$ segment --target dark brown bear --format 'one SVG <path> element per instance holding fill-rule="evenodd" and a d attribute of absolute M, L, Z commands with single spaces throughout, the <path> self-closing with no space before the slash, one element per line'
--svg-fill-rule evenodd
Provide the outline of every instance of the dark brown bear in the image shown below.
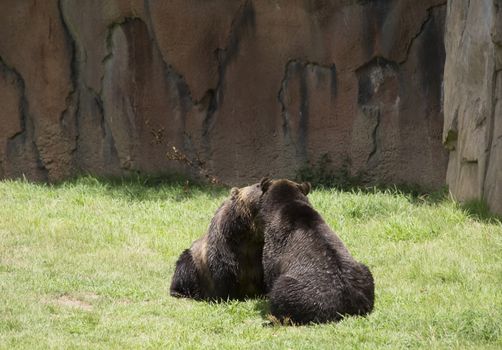
<path fill-rule="evenodd" d="M 288 180 L 273 180 L 263 179 L 261 183 L 263 194 L 258 216 L 264 229 L 263 265 L 265 285 L 270 301 L 270 310 L 272 315 L 281 321 L 288 319 L 297 324 L 328 322 L 338 320 L 346 315 L 363 315 L 372 311 L 374 300 L 374 284 L 372 275 L 367 267 L 354 259 L 336 234 L 329 228 L 320 215 L 310 204 L 306 196 L 310 190 L 310 183 L 298 184 Z"/>
<path fill-rule="evenodd" d="M 264 291 L 262 262 L 263 234 L 257 231 L 254 221 L 258 211 L 258 204 L 262 191 L 259 183 L 239 189 L 233 188 L 229 199 L 225 200 L 216 212 L 205 235 L 193 243 L 191 247 L 183 252 L 176 263 L 175 272 L 171 283 L 170 292 L 171 296 L 191 298 L 198 300 L 213 300 L 240 299 L 262 295 Z"/>

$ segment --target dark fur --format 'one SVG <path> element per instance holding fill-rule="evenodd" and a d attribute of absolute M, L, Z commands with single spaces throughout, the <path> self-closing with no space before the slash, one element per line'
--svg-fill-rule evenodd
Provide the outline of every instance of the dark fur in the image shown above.
<path fill-rule="evenodd" d="M 346 315 L 363 315 L 372 311 L 374 300 L 374 285 L 373 278 L 368 268 L 354 259 L 339 238 L 328 226 L 316 210 L 312 208 L 306 196 L 311 188 L 308 183 L 299 184 L 286 180 L 272 180 L 264 179 L 261 184 L 264 191 L 259 215 L 264 231 L 263 263 L 265 284 L 270 301 L 270 309 L 273 316 L 282 321 L 288 319 L 297 324 L 326 322 L 338 320 Z"/>
<path fill-rule="evenodd" d="M 263 234 L 256 230 L 255 219 L 258 209 L 258 204 L 262 191 L 259 183 L 239 189 L 235 188 L 231 190 L 231 197 L 220 206 L 216 212 L 205 235 L 193 243 L 190 249 L 186 249 L 181 255 L 176 264 L 175 272 L 171 282 L 170 295 L 177 297 L 211 300 L 238 299 L 263 295 L 264 291 L 263 280 L 263 270 L 261 265 L 263 244 Z"/>

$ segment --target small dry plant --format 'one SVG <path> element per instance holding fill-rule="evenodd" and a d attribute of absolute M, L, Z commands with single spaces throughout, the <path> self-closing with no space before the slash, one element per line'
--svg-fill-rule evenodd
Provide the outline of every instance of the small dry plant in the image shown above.
<path fill-rule="evenodd" d="M 196 171 L 199 175 L 207 180 L 210 184 L 215 185 L 226 185 L 219 178 L 214 175 L 207 169 L 205 161 L 200 158 L 199 154 L 196 154 L 195 158 L 191 158 L 181 151 L 174 146 L 172 146 L 171 150 L 167 152 L 166 157 L 170 160 L 179 162 L 191 168 Z"/>

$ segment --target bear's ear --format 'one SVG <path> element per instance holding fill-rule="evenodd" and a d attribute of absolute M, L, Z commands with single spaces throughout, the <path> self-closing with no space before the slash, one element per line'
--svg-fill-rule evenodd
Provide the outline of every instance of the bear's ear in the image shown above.
<path fill-rule="evenodd" d="M 273 181 L 266 177 L 264 177 L 260 182 L 260 186 L 262 190 L 263 193 L 265 193 L 268 189 L 272 182 Z"/>
<path fill-rule="evenodd" d="M 231 190 L 230 195 L 231 193 L 231 198 L 236 198 L 238 196 L 239 192 L 239 188 L 235 187 L 234 186 Z"/>
<path fill-rule="evenodd" d="M 302 182 L 304 183 L 300 184 L 297 185 L 301 192 L 306 196 L 307 196 L 311 189 L 311 184 L 308 182 Z"/>

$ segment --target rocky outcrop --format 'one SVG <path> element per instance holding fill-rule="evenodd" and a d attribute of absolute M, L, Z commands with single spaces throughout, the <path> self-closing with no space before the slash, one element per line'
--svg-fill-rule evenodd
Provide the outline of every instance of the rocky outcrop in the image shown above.
<path fill-rule="evenodd" d="M 444 79 L 445 99 L 444 109 L 445 120 L 443 140 L 450 153 L 447 176 L 447 182 L 452 193 L 460 200 L 484 199 L 493 211 L 502 214 L 502 2 L 494 0 L 482 0 L 476 1 L 461 0 L 448 2 L 447 17 L 446 48 L 447 54 Z"/>
<path fill-rule="evenodd" d="M 154 174 L 175 171 L 191 171 L 165 157 L 172 145 L 190 156 L 204 161 L 208 170 L 227 183 L 238 184 L 250 182 L 265 175 L 292 177 L 305 164 L 312 164 L 326 154 L 331 158 L 333 170 L 347 165 L 351 174 L 358 174 L 369 183 L 411 183 L 434 188 L 444 184 L 447 156 L 442 144 L 442 80 L 445 55 L 443 41 L 446 6 L 444 0 L 325 1 L 321 0 L 214 0 L 130 1 L 116 0 L 84 1 L 68 0 L 28 1 L 6 0 L 0 3 L 0 102 L 0 177 L 18 177 L 54 181 L 82 172 L 104 175 L 123 175 L 135 172 Z"/>

